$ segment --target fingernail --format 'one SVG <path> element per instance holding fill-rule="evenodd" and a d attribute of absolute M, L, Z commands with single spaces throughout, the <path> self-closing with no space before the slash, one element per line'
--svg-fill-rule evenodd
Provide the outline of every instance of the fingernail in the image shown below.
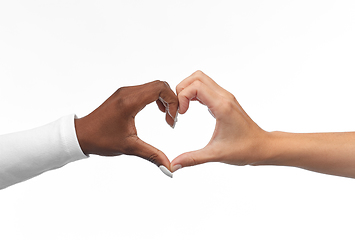
<path fill-rule="evenodd" d="M 179 164 L 175 165 L 172 167 L 172 172 L 176 172 L 178 170 L 182 168 L 183 167 Z"/>
<path fill-rule="evenodd" d="M 174 122 L 172 128 L 174 129 L 176 124 L 178 120 L 178 112 L 176 112 L 176 117 L 175 115 Z"/>
<path fill-rule="evenodd" d="M 203 101 L 196 96 L 196 99 L 201 103 L 204 105 L 206 105 Z"/>
<path fill-rule="evenodd" d="M 164 82 L 166 86 L 170 88 L 169 84 L 165 81 L 162 82 Z"/>
<path fill-rule="evenodd" d="M 165 107 L 167 107 L 167 104 L 165 100 L 163 100 L 160 96 L 159 99 L 162 103 L 164 106 Z"/>
<path fill-rule="evenodd" d="M 173 175 L 165 166 L 161 165 L 159 167 L 162 172 L 166 175 L 171 178 L 173 178 Z"/>
<path fill-rule="evenodd" d="M 208 110 L 213 117 L 215 118 L 215 116 L 209 108 L 208 109 Z"/>
<path fill-rule="evenodd" d="M 178 120 L 178 109 L 177 111 L 174 119 L 174 123 L 176 123 Z"/>

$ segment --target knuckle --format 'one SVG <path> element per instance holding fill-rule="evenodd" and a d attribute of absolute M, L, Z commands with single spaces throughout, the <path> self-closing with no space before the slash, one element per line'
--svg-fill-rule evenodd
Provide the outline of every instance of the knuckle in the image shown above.
<path fill-rule="evenodd" d="M 137 104 L 141 103 L 140 102 L 140 98 L 137 98 L 137 91 L 129 87 L 122 87 L 116 91 L 116 93 L 114 97 L 114 104 L 117 110 L 118 109 L 123 114 L 130 114 L 137 108 Z"/>
<path fill-rule="evenodd" d="M 154 154 L 151 154 L 147 159 L 148 161 L 154 164 L 156 164 L 156 161 L 158 156 L 155 152 Z"/>
<path fill-rule="evenodd" d="M 229 99 L 224 99 L 221 101 L 221 105 L 220 109 L 222 113 L 223 112 L 225 114 L 229 114 L 233 111 L 235 106 L 234 102 Z"/>
<path fill-rule="evenodd" d="M 182 84 L 180 84 L 176 86 L 176 93 L 179 94 L 185 89 L 180 85 Z"/>
<path fill-rule="evenodd" d="M 160 80 L 155 80 L 157 81 L 153 81 L 158 85 L 162 87 L 167 85 L 165 83 L 165 82 Z"/>
<path fill-rule="evenodd" d="M 127 96 L 127 91 L 128 87 L 122 87 L 118 89 L 114 94 L 115 100 L 120 107 L 125 106 L 127 103 L 126 98 L 127 100 L 126 94 Z"/>
<path fill-rule="evenodd" d="M 190 165 L 193 166 L 197 165 L 198 163 L 196 159 L 192 157 L 190 159 Z"/>
<path fill-rule="evenodd" d="M 156 151 L 148 156 L 147 160 L 152 163 L 155 164 L 159 163 L 158 162 L 159 157 L 160 153 L 160 150 L 156 150 Z"/>
<path fill-rule="evenodd" d="M 128 87 L 120 87 L 120 88 L 116 90 L 115 94 L 118 95 L 124 94 Z"/>
<path fill-rule="evenodd" d="M 119 96 L 116 100 L 117 106 L 121 109 L 130 108 L 130 101 L 125 97 L 120 96 L 120 98 Z"/>
<path fill-rule="evenodd" d="M 189 154 L 188 158 L 189 160 L 187 164 L 189 166 L 195 166 L 200 164 L 205 163 L 205 160 L 200 158 L 196 158 L 196 155 L 193 154 Z"/>
<path fill-rule="evenodd" d="M 194 72 L 194 76 L 195 75 L 201 76 L 205 74 L 200 70 L 198 70 Z"/>
<path fill-rule="evenodd" d="M 170 89 L 170 87 L 168 83 L 165 81 L 157 80 L 153 82 L 159 87 L 157 88 L 162 90 L 165 89 Z"/>
<path fill-rule="evenodd" d="M 234 95 L 228 92 L 228 97 L 231 101 L 236 102 L 237 102 L 237 100 Z"/>
<path fill-rule="evenodd" d="M 159 84 L 160 84 L 161 80 L 156 80 L 152 81 L 152 83 Z"/>
<path fill-rule="evenodd" d="M 202 86 L 202 82 L 198 80 L 197 80 L 192 83 L 194 87 L 198 89 Z"/>

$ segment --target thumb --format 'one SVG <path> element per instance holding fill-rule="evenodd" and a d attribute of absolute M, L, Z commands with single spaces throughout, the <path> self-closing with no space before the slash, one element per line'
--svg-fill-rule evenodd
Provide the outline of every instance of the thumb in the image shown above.
<path fill-rule="evenodd" d="M 159 167 L 162 165 L 166 167 L 166 168 L 170 170 L 170 162 L 166 155 L 163 152 L 147 143 L 141 140 L 141 139 L 137 137 L 136 142 L 135 140 L 134 147 L 129 155 L 134 155 L 145 159 L 153 163 Z"/>
<path fill-rule="evenodd" d="M 177 157 L 171 162 L 170 167 L 171 171 L 174 172 L 181 168 L 191 166 L 193 166 L 213 161 L 214 158 L 212 156 L 211 151 L 206 148 L 200 150 L 188 152 L 182 154 Z"/>

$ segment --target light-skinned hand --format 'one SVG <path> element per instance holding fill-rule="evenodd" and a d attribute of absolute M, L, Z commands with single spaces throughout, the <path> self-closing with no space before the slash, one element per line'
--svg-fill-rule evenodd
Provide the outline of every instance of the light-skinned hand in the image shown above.
<path fill-rule="evenodd" d="M 184 153 L 174 159 L 171 164 L 172 171 L 175 171 L 182 167 L 192 166 L 208 162 L 221 162 L 236 165 L 245 165 L 258 160 L 261 144 L 265 138 L 266 132 L 259 127 L 247 114 L 241 107 L 236 99 L 232 94 L 221 87 L 208 76 L 201 71 L 197 71 L 181 82 L 176 88 L 179 101 L 179 113 L 183 114 L 188 110 L 190 101 L 197 100 L 208 107 L 209 110 L 216 120 L 215 130 L 211 139 L 207 146 L 200 150 Z"/>

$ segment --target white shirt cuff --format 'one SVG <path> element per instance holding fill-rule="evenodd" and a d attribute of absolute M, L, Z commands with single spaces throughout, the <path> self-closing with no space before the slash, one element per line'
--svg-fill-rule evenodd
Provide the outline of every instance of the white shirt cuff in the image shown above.
<path fill-rule="evenodd" d="M 76 134 L 74 121 L 75 115 L 71 114 L 41 127 L 25 131 L 3 135 L 0 136 L 0 189 L 4 188 L 19 182 L 24 181 L 40 174 L 46 171 L 61 167 L 70 162 L 88 157 L 81 150 Z"/>

